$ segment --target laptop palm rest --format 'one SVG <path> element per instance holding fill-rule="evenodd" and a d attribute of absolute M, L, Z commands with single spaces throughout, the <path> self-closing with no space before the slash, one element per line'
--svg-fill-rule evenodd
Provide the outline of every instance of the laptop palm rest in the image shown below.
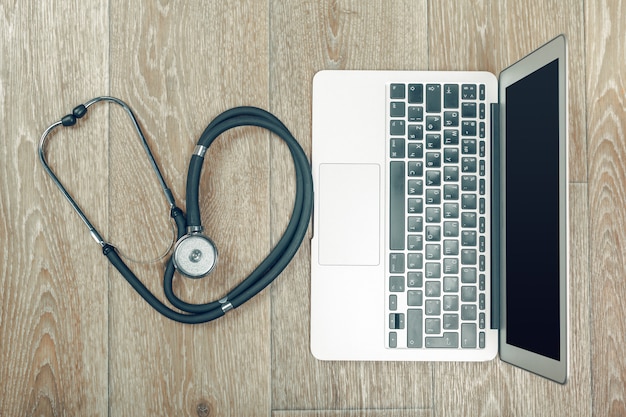
<path fill-rule="evenodd" d="M 318 260 L 321 265 L 355 265 L 374 266 L 380 264 L 380 167 L 376 164 L 321 164 L 319 170 L 319 218 L 318 241 L 319 254 Z"/>

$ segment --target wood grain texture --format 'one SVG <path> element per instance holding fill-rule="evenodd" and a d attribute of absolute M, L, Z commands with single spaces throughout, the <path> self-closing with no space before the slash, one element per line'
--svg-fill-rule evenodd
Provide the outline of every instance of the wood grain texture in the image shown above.
<path fill-rule="evenodd" d="M 132 6 L 119 0 L 101 2 L 0 0 L 0 411 L 0 416 L 144 415 L 313 417 L 487 415 L 581 415 L 620 416 L 626 414 L 625 316 L 626 145 L 625 0 L 427 1 L 363 1 L 351 0 L 134 2 Z M 179 325 L 159 316 L 139 298 L 107 260 L 36 161 L 35 149 L 43 129 L 82 101 L 101 94 L 118 95 L 135 109 L 165 177 L 183 208 L 187 164 L 197 138 L 214 115 L 243 103 L 268 108 L 283 120 L 311 155 L 311 80 L 320 69 L 430 69 L 499 71 L 559 33 L 566 33 L 569 47 L 571 271 L 571 379 L 562 387 L 495 360 L 487 363 L 408 363 L 318 362 L 309 352 L 310 234 L 292 263 L 270 289 L 217 322 L 198 326 Z M 242 128 L 221 137 L 207 153 L 200 189 L 203 223 L 220 250 L 219 270 L 203 281 L 176 280 L 176 292 L 194 303 L 218 298 L 250 272 L 279 238 L 289 218 L 295 183 L 290 155 L 280 140 L 258 129 Z M 166 249 L 171 241 L 168 208 L 127 117 L 118 109 L 97 105 L 82 124 L 53 134 L 48 151 L 50 162 L 100 231 L 130 257 L 147 261 Z M 161 297 L 162 261 L 151 265 L 131 264 L 145 284 Z"/>
<path fill-rule="evenodd" d="M 589 204 L 592 215 L 590 225 L 592 304 L 592 328 L 593 342 L 591 352 L 593 368 L 594 394 L 593 411 L 595 415 L 614 416 L 626 416 L 626 361 L 624 351 L 624 336 L 626 332 L 626 305 L 623 298 L 626 293 L 626 244 L 626 178 L 624 161 L 626 157 L 626 70 L 624 66 L 626 59 L 626 2 L 621 1 L 586 2 L 585 13 L 587 31 L 586 57 L 587 73 L 587 109 L 589 148 Z"/>
<path fill-rule="evenodd" d="M 429 417 L 433 415 L 431 410 L 389 409 L 384 410 L 296 410 L 284 411 L 280 410 L 272 412 L 272 417 Z"/>
<path fill-rule="evenodd" d="M 36 154 L 39 137 L 48 125 L 70 111 L 75 104 L 106 88 L 108 77 L 108 19 L 106 7 L 90 3 L 53 1 L 49 2 L 2 2 L 0 10 L 0 321 L 0 416 L 107 414 L 107 335 L 106 265 L 89 233 L 40 167 Z M 107 210 L 106 172 L 107 164 L 105 139 L 108 129 L 105 113 L 89 116 L 89 125 L 54 134 L 48 149 L 49 161 L 72 193 L 79 196 L 82 207 L 94 221 L 106 230 Z M 68 37 L 68 27 L 85 37 Z M 105 176 L 91 176 L 91 168 L 103 172 Z M 79 76 L 84 70 L 88 78 Z M 93 188 L 104 192 L 94 194 Z"/>

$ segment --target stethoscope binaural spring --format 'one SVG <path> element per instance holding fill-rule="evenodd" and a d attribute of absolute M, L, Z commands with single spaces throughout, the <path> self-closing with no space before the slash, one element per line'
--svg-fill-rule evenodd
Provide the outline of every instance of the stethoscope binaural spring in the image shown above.
<path fill-rule="evenodd" d="M 187 215 L 177 207 L 172 193 L 162 175 L 134 113 L 128 105 L 115 97 L 101 96 L 90 100 L 74 108 L 72 112 L 48 127 L 41 136 L 38 149 L 39 158 L 45 170 L 89 230 L 92 237 L 101 245 L 103 253 L 135 290 L 159 313 L 175 321 L 192 324 L 207 322 L 223 316 L 227 311 L 240 306 L 269 285 L 285 268 L 296 253 L 306 233 L 312 209 L 313 197 L 313 186 L 310 165 L 305 153 L 297 141 L 280 120 L 267 111 L 253 107 L 237 107 L 223 112 L 209 124 L 197 142 L 189 163 L 186 191 Z M 87 114 L 89 107 L 100 102 L 109 102 L 121 106 L 129 116 L 140 139 L 170 207 L 170 214 L 176 225 L 176 241 L 173 252 L 166 264 L 163 283 L 165 296 L 178 311 L 167 306 L 148 290 L 124 262 L 115 247 L 106 241 L 90 221 L 47 163 L 45 152 L 45 144 L 50 133 L 58 127 L 71 127 Z M 296 176 L 296 194 L 291 218 L 283 235 L 269 254 L 251 274 L 219 300 L 203 304 L 190 304 L 180 299 L 173 291 L 173 279 L 175 270 L 190 278 L 201 278 L 210 273 L 216 265 L 218 252 L 212 240 L 206 236 L 200 219 L 199 196 L 199 185 L 204 157 L 212 142 L 226 131 L 239 126 L 255 126 L 267 129 L 285 141 L 293 158 Z"/>

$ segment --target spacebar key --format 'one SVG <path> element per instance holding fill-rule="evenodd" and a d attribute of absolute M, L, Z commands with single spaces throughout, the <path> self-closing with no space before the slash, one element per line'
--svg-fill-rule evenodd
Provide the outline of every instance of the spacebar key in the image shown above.
<path fill-rule="evenodd" d="M 394 250 L 405 250 L 405 184 L 406 180 L 405 173 L 405 163 L 401 161 L 394 161 L 390 163 L 389 180 L 390 187 L 389 224 L 389 249 Z"/>
<path fill-rule="evenodd" d="M 422 348 L 423 328 L 423 314 L 422 310 L 418 309 L 407 309 L 407 348 Z"/>

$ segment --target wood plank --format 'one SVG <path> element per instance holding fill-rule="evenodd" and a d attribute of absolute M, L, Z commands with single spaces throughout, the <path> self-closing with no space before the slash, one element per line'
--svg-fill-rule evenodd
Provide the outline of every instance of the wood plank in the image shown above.
<path fill-rule="evenodd" d="M 178 4 L 142 3 L 135 6 L 129 15 L 127 3 L 112 0 L 111 11 L 112 91 L 128 100 L 139 115 L 163 171 L 179 203 L 183 206 L 187 165 L 197 139 L 211 119 L 220 112 L 236 105 L 246 104 L 268 107 L 267 4 L 255 1 L 238 1 L 192 1 Z M 270 378 L 269 293 L 265 293 L 215 323 L 193 326 L 171 322 L 155 313 L 134 293 L 115 271 L 111 270 L 111 357 L 110 402 L 112 415 L 268 415 L 270 408 Z M 194 282 L 177 277 L 176 290 L 179 295 L 194 302 L 211 301 L 220 297 L 249 273 L 269 250 L 269 143 L 267 134 L 254 129 L 240 129 L 217 140 L 206 155 L 200 190 L 200 203 L 205 229 L 218 246 L 220 257 L 216 271 L 208 278 Z M 153 256 L 166 247 L 169 230 L 167 219 L 168 209 L 127 120 L 112 119 L 111 158 L 111 234 L 137 256 Z M 154 265 L 134 267 L 145 283 L 162 298 L 161 281 L 163 261 Z"/>
<path fill-rule="evenodd" d="M 107 302 L 106 264 L 99 247 L 41 167 L 35 152 L 40 137 L 46 127 L 66 114 L 78 103 L 108 90 L 108 10 L 106 4 L 24 1 L 0 4 L 0 168 L 0 330 L 0 416 L 106 415 L 107 411 Z M 48 160 L 93 222 L 106 232 L 108 208 L 107 177 L 107 111 L 89 115 L 81 126 L 54 133 L 47 148 Z"/>
<path fill-rule="evenodd" d="M 373 410 L 292 410 L 286 411 L 282 410 L 274 411 L 272 414 L 273 417 L 429 417 L 433 415 L 431 410 L 427 409 L 387 409 L 385 410 L 375 409 Z"/>
<path fill-rule="evenodd" d="M 626 208 L 624 204 L 626 189 L 626 177 L 624 166 L 626 155 L 626 105 L 624 100 L 626 88 L 626 70 L 623 64 L 626 59 L 626 1 L 609 1 L 585 2 L 586 31 L 587 101 L 587 114 L 589 146 L 589 192 L 591 220 L 590 229 L 592 292 L 592 319 L 593 411 L 593 415 L 616 416 L 626 415 L 626 349 L 623 344 L 626 331 L 626 307 L 623 296 L 626 292 L 625 269 L 626 248 L 623 243 L 626 236 Z"/>
<path fill-rule="evenodd" d="M 306 150 L 310 153 L 311 99 L 311 85 L 314 72 L 323 69 L 426 69 L 426 3 L 410 1 L 374 4 L 355 1 L 271 2 L 271 109 L 291 130 Z M 272 407 L 279 410 L 416 408 L 431 407 L 431 373 L 429 363 L 413 363 L 320 362 L 310 354 L 310 244 L 307 239 L 290 266 L 272 286 Z M 293 169 L 285 146 L 272 147 L 272 191 L 273 235 L 276 240 L 285 226 L 290 214 L 285 198 L 294 194 Z M 405 47 L 397 49 L 391 45 L 400 43 Z"/>

